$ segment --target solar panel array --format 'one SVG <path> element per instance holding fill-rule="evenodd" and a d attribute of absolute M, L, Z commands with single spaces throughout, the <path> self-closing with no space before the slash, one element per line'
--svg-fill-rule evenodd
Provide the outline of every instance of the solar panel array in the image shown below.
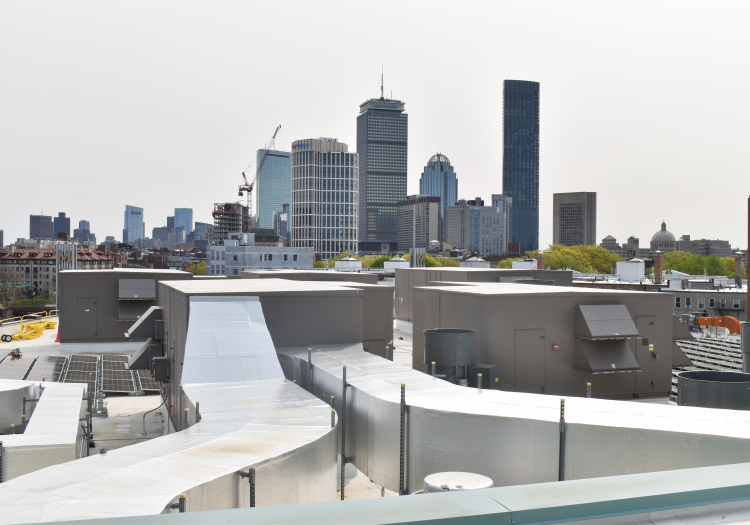
<path fill-rule="evenodd" d="M 70 359 L 67 372 L 64 381 L 66 383 L 83 383 L 88 384 L 90 378 L 95 383 L 97 376 L 97 368 L 98 356 L 77 355 L 73 355 Z"/>
<path fill-rule="evenodd" d="M 150 371 L 146 370 L 137 370 L 138 376 L 142 391 L 159 391 L 159 387 L 158 383 L 154 380 Z"/>
<path fill-rule="evenodd" d="M 17 358 L 7 357 L 0 365 L 0 379 L 13 379 L 20 380 L 24 378 L 33 362 L 33 358 Z"/>
<path fill-rule="evenodd" d="M 676 402 L 678 393 L 678 380 L 676 374 L 682 371 L 707 370 L 734 371 L 742 371 L 742 355 L 740 343 L 732 340 L 708 339 L 696 339 L 692 340 L 679 340 L 675 342 L 692 362 L 694 366 L 673 368 L 672 373 L 672 390 L 669 397 Z"/>
<path fill-rule="evenodd" d="M 127 369 L 128 356 L 116 355 L 102 355 L 102 375 L 101 390 L 104 392 L 135 392 L 135 386 L 131 371 Z"/>
<path fill-rule="evenodd" d="M 66 359 L 64 356 L 40 356 L 37 360 L 27 378 L 27 380 L 34 381 L 42 381 L 43 379 L 46 381 L 55 382 L 59 381 Z"/>

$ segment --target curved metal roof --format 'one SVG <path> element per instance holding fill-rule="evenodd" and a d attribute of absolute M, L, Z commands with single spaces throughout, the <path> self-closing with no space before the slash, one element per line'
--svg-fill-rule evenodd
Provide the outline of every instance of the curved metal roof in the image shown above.
<path fill-rule="evenodd" d="M 655 233 L 652 238 L 650 242 L 669 243 L 674 243 L 675 239 L 674 235 L 670 232 L 666 230 L 666 223 L 662 221 L 661 230 Z"/>

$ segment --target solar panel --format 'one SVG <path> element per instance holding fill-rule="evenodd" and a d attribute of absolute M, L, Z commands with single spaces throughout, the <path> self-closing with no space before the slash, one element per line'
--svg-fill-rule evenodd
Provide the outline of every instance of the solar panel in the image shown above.
<path fill-rule="evenodd" d="M 7 357 L 0 365 L 0 379 L 15 379 L 20 380 L 24 378 L 33 362 L 32 358 L 15 358 Z"/>
<path fill-rule="evenodd" d="M 102 370 L 127 370 L 127 365 L 129 357 L 120 355 L 102 355 Z"/>
<path fill-rule="evenodd" d="M 94 383 L 97 378 L 97 368 L 98 356 L 73 355 L 70 360 L 64 381 L 66 383 L 88 383 L 90 378 Z"/>
<path fill-rule="evenodd" d="M 131 371 L 126 370 L 103 370 L 101 391 L 106 392 L 135 392 L 135 387 Z"/>
<path fill-rule="evenodd" d="M 144 370 L 139 370 L 137 371 L 140 384 L 143 391 L 159 391 L 159 387 L 158 383 L 154 380 L 150 371 Z"/>
<path fill-rule="evenodd" d="M 40 381 L 44 378 L 45 381 L 55 382 L 59 381 L 60 376 L 67 358 L 60 356 L 40 356 L 34 365 L 27 379 L 31 381 Z"/>

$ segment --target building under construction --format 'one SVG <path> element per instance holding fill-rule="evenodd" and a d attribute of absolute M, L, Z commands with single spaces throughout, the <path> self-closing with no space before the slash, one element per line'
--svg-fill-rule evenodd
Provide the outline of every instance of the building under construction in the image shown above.
<path fill-rule="evenodd" d="M 250 228 L 250 223 L 249 208 L 236 201 L 235 203 L 215 203 L 213 211 L 214 225 L 214 240 L 220 244 L 228 238 L 229 233 L 236 232 L 248 232 Z"/>

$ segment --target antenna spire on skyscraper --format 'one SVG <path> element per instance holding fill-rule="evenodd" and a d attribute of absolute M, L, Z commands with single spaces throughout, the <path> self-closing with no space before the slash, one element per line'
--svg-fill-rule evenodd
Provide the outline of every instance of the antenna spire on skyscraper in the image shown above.
<path fill-rule="evenodd" d="M 384 98 L 384 93 L 383 74 L 383 66 L 381 63 L 381 100 L 385 99 Z"/>

